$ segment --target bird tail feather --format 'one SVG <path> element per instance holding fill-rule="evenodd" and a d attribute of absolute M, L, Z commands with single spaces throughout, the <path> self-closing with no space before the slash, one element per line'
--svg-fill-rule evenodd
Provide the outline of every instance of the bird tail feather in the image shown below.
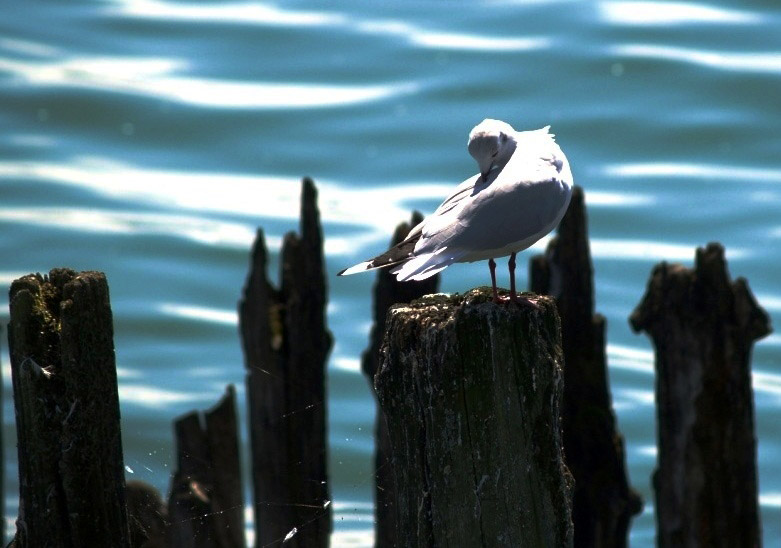
<path fill-rule="evenodd" d="M 396 275 L 397 281 L 420 281 L 428 278 L 436 274 L 455 262 L 460 258 L 461 254 L 445 253 L 448 249 L 445 247 L 434 252 L 422 254 L 414 257 L 409 260 L 394 267 L 390 272 Z"/>

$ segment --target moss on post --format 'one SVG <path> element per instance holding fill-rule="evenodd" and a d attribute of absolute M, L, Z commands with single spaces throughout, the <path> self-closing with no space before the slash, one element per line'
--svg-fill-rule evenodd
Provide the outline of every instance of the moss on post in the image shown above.
<path fill-rule="evenodd" d="M 563 460 L 559 414 L 562 357 L 559 320 L 552 299 L 539 297 L 540 310 L 508 304 L 499 306 L 491 302 L 491 291 L 484 287 L 459 296 L 432 295 L 390 310 L 382 352 L 382 362 L 374 383 L 389 427 L 397 492 L 397 547 L 422 546 L 572 546 L 571 501 L 571 478 Z"/>

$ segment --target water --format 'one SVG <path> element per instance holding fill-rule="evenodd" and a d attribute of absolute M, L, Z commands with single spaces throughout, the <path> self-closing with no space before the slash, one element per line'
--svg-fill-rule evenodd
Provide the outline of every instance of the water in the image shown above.
<path fill-rule="evenodd" d="M 311 174 L 319 185 L 331 294 L 328 319 L 336 341 L 329 364 L 331 475 L 336 546 L 368 546 L 371 542 L 371 466 L 373 406 L 367 384 L 358 372 L 358 358 L 368 339 L 372 275 L 336 279 L 335 272 L 384 248 L 393 229 L 415 207 L 429 214 L 454 185 L 476 171 L 464 147 L 469 129 L 485 117 L 501 118 L 524 130 L 551 124 L 570 160 L 577 183 L 586 188 L 595 268 L 597 309 L 607 316 L 611 386 L 619 427 L 626 437 L 631 482 L 646 498 L 645 512 L 633 522 L 631 546 L 654 545 L 651 475 L 655 462 L 652 352 L 647 338 L 631 333 L 626 319 L 640 299 L 653 264 L 663 259 L 691 264 L 695 247 L 717 239 L 726 246 L 732 276 L 745 276 L 776 326 L 780 326 L 781 166 L 781 7 L 757 0 L 736 7 L 727 3 L 519 1 L 373 3 L 355 1 L 278 3 L 129 1 L 9 2 L 0 5 L 0 285 L 0 321 L 8 322 L 6 288 L 16 276 L 57 266 L 102 270 L 109 276 L 115 325 L 127 477 L 149 481 L 165 493 L 173 464 L 171 420 L 181 413 L 216 403 L 226 383 L 235 383 L 244 412 L 243 369 L 234 311 L 244 280 L 255 226 L 262 226 L 269 236 L 274 274 L 282 235 L 297 226 L 300 177 Z M 781 336 L 772 335 L 756 345 L 753 361 L 764 545 L 781 545 Z M 16 451 L 6 348 L 3 355 L 7 516 L 17 516 Z M 485 264 L 458 265 L 444 272 L 443 291 L 460 291 L 489 282 Z"/>

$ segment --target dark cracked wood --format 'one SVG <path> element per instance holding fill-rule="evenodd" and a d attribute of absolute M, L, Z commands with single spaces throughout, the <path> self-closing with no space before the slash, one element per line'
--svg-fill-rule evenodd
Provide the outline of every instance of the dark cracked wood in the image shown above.
<path fill-rule="evenodd" d="M 602 315 L 594 313 L 593 271 L 589 248 L 587 219 L 583 190 L 575 186 L 568 210 L 560 224 L 557 235 L 550 243 L 544 255 L 534 256 L 530 266 L 531 291 L 554 296 L 561 317 L 564 358 L 564 392 L 562 404 L 562 424 L 566 462 L 575 480 L 573 504 L 574 546 L 581 548 L 621 548 L 627 546 L 631 516 L 642 511 L 642 501 L 639 495 L 629 487 L 625 459 L 623 436 L 618 432 L 610 395 L 605 347 L 606 320 Z"/>
<path fill-rule="evenodd" d="M 228 385 L 225 395 L 215 407 L 203 414 L 192 412 L 176 420 L 174 424 L 176 441 L 178 467 L 173 477 L 168 512 L 170 522 L 169 533 L 170 545 L 176 548 L 241 548 L 245 547 L 244 510 L 239 453 L 238 420 L 236 411 L 234 386 Z"/>
<path fill-rule="evenodd" d="M 289 232 L 285 237 L 281 254 L 281 288 L 275 289 L 267 279 L 267 253 L 262 231 L 258 235 L 253 248 L 250 271 L 239 307 L 240 327 L 247 371 L 247 395 L 249 410 L 256 539 L 257 547 L 276 545 L 290 535 L 284 546 L 314 548 L 328 546 L 332 524 L 327 468 L 326 392 L 325 372 L 332 339 L 326 325 L 327 292 L 322 233 L 317 206 L 317 193 L 312 181 L 305 178 L 302 189 L 301 236 Z"/>
<path fill-rule="evenodd" d="M 771 332 L 769 317 L 757 303 L 743 278 L 730 281 L 722 245 L 713 243 L 697 250 L 694 270 L 675 264 L 662 263 L 654 268 L 644 297 L 629 319 L 634 330 L 649 333 L 655 348 L 658 455 L 658 465 L 653 481 L 656 497 L 657 544 L 663 547 L 756 547 L 761 545 L 761 530 L 759 517 L 753 396 L 751 384 L 750 358 L 753 343 Z"/>
<path fill-rule="evenodd" d="M 20 502 L 17 530 L 13 544 L 17 547 L 130 547 L 128 528 L 112 318 L 107 281 L 101 272 L 77 272 L 67 269 L 53 269 L 48 276 L 28 275 L 13 282 L 10 289 L 10 309 L 9 340 L 18 443 Z"/>
<path fill-rule="evenodd" d="M 491 289 L 481 288 L 462 295 L 425 297 L 407 305 L 395 306 L 389 311 L 380 367 L 374 383 L 389 427 L 397 492 L 397 547 L 572 546 L 571 501 L 571 478 L 563 461 L 559 409 L 562 388 L 560 324 L 552 298 L 539 297 L 539 310 L 511 303 L 498 305 L 491 302 Z"/>

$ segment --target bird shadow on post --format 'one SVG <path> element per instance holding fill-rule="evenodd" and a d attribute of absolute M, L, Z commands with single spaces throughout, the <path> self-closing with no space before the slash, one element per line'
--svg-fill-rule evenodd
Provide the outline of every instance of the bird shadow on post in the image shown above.
<path fill-rule="evenodd" d="M 241 548 L 245 547 L 244 512 L 239 455 L 238 424 L 235 402 L 235 388 L 229 384 L 225 395 L 215 407 L 203 414 L 203 420 L 198 412 L 188 413 L 174 422 L 176 440 L 178 468 L 173 477 L 168 512 L 170 523 L 168 531 L 169 544 L 177 548 Z"/>
<path fill-rule="evenodd" d="M 642 499 L 628 484 L 623 438 L 617 430 L 611 402 L 605 347 L 606 320 L 602 315 L 594 313 L 593 271 L 589 248 L 587 218 L 582 187 L 574 187 L 570 205 L 544 255 L 535 256 L 530 263 L 531 291 L 554 296 L 561 318 L 564 359 L 564 394 L 562 404 L 562 425 L 566 463 L 575 480 L 573 503 L 574 543 L 575 547 L 626 547 L 631 517 L 642 510 Z"/>
<path fill-rule="evenodd" d="M 439 275 L 420 281 L 398 282 L 388 268 L 377 270 L 377 280 L 373 288 L 374 322 L 371 330 L 369 346 L 362 355 L 362 371 L 369 379 L 374 393 L 374 377 L 379 366 L 379 352 L 385 330 L 387 312 L 392 305 L 399 303 L 408 303 L 417 298 L 436 292 L 439 284 Z M 390 548 L 396 545 L 395 504 L 396 494 L 391 463 L 391 451 L 388 430 L 383 412 L 378 407 L 375 426 L 375 542 L 377 548 Z M 411 229 L 422 221 L 424 217 L 416 210 L 412 215 L 410 223 L 402 223 L 396 229 L 391 241 L 390 248 L 404 240 Z"/>
<path fill-rule="evenodd" d="M 571 477 L 564 464 L 560 432 L 559 405 L 562 387 L 560 325 L 553 301 L 545 296 L 538 301 L 539 309 L 491 303 L 492 291 L 483 287 L 458 296 L 432 295 L 390 309 L 375 386 L 388 426 L 396 491 L 397 547 L 427 546 L 539 546 L 566 547 L 572 544 L 571 500 Z"/>
<path fill-rule="evenodd" d="M 753 343 L 771 332 L 769 316 L 757 303 L 743 278 L 730 282 L 722 245 L 710 243 L 706 248 L 697 248 L 694 270 L 675 264 L 661 263 L 654 268 L 644 297 L 630 317 L 632 329 L 649 333 L 655 348 L 658 454 L 658 465 L 653 478 L 656 500 L 657 544 L 663 547 L 756 547 L 761 545 L 760 520 L 757 497 L 756 443 L 750 361 Z"/>
<path fill-rule="evenodd" d="M 302 185 L 301 236 L 289 232 L 284 239 L 281 255 L 281 288 L 275 289 L 267 279 L 267 254 L 263 234 L 260 229 L 253 247 L 250 270 L 239 307 L 240 331 L 245 357 L 255 515 L 256 546 L 266 546 L 286 540 L 286 546 L 319 547 L 328 545 L 332 524 L 327 468 L 327 452 L 325 383 L 326 361 L 332 342 L 325 318 L 327 295 L 322 233 L 317 206 L 317 192 L 311 179 L 305 178 Z"/>
<path fill-rule="evenodd" d="M 113 331 L 108 285 L 103 273 L 53 269 L 47 276 L 29 275 L 13 281 L 10 290 L 9 344 L 18 442 L 20 497 L 16 536 L 10 545 L 18 547 L 68 546 L 129 548 L 129 541 Z"/>

